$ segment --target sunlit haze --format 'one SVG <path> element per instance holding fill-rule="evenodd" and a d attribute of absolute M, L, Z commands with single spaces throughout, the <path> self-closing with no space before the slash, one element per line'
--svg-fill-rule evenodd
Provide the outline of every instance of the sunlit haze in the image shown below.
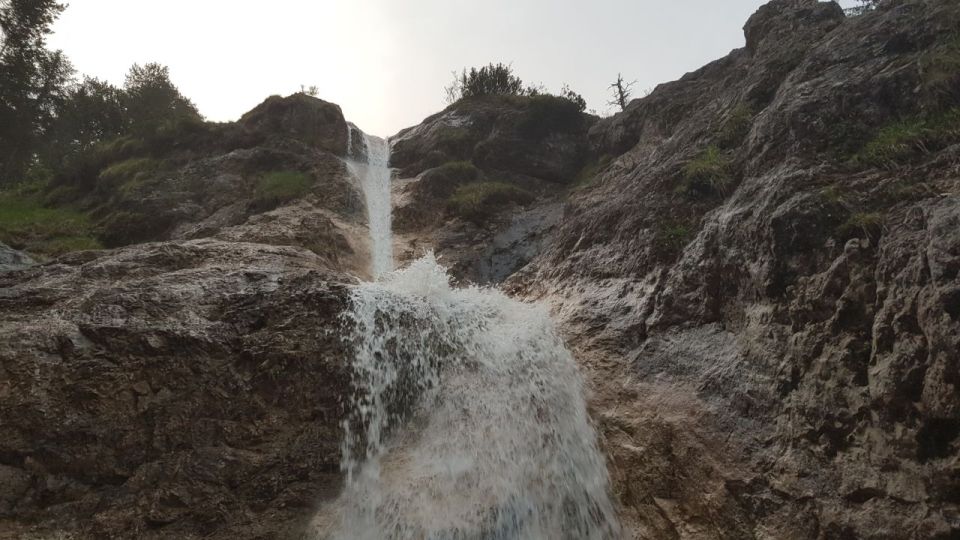
<path fill-rule="evenodd" d="M 577 2 L 570 0 L 490 0 L 486 2 L 460 2 L 445 0 L 275 0 L 271 3 L 218 0 L 149 2 L 142 0 L 73 0 L 56 24 L 50 45 L 64 50 L 79 72 L 120 84 L 131 63 L 159 62 L 170 66 L 172 79 L 209 120 L 232 121 L 271 94 L 290 94 L 303 86 L 317 85 L 320 98 L 340 104 L 346 117 L 368 132 L 389 136 L 445 106 L 443 88 L 451 81 L 451 71 L 492 62 L 510 63 L 523 81 L 557 91 L 564 82 L 587 98 L 588 108 L 603 113 L 609 110 L 607 86 L 621 71 L 638 92 L 678 77 L 743 45 L 742 25 L 762 0 L 688 0 L 675 2 L 623 0 Z"/>

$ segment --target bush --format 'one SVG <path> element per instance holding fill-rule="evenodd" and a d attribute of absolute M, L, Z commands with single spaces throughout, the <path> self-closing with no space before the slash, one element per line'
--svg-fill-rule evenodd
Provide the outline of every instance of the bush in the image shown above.
<path fill-rule="evenodd" d="M 675 189 L 678 193 L 689 196 L 706 196 L 726 193 L 732 180 L 730 172 L 731 162 L 717 146 L 710 146 L 699 155 L 687 164 L 683 169 L 683 182 Z"/>
<path fill-rule="evenodd" d="M 148 215 L 141 212 L 125 211 L 115 211 L 104 217 L 99 223 L 100 229 L 100 236 L 106 246 L 115 247 L 156 239 L 171 227 L 171 219 L 165 215 Z"/>
<path fill-rule="evenodd" d="M 160 165 L 158 161 L 148 158 L 132 158 L 113 164 L 102 170 L 98 176 L 97 189 L 103 193 L 112 193 L 116 191 L 124 185 L 132 181 L 142 180 L 147 177 L 158 169 Z"/>
<path fill-rule="evenodd" d="M 464 185 L 458 188 L 448 200 L 447 207 L 452 214 L 476 223 L 480 224 L 506 206 L 512 204 L 529 204 L 534 198 L 531 193 L 514 185 L 502 182 L 478 182 Z"/>
<path fill-rule="evenodd" d="M 84 193 L 92 190 L 97 186 L 100 172 L 112 163 L 129 159 L 142 154 L 146 151 L 141 140 L 128 137 L 120 137 L 109 141 L 97 143 L 86 150 L 73 155 L 66 163 L 65 167 L 54 177 L 50 187 L 71 186 Z"/>
<path fill-rule="evenodd" d="M 479 69 L 471 68 L 469 73 L 465 68 L 460 75 L 455 77 L 453 83 L 445 89 L 447 96 L 447 101 L 451 103 L 467 98 L 491 95 L 524 95 L 524 89 L 522 80 L 514 75 L 510 66 L 501 63 L 495 64 L 491 63 Z"/>
<path fill-rule="evenodd" d="M 583 120 L 578 104 L 566 98 L 546 94 L 530 97 L 526 110 L 519 123 L 518 130 L 523 136 L 538 139 L 554 132 L 569 132 L 577 130 L 582 126 Z"/>
<path fill-rule="evenodd" d="M 523 81 L 513 73 L 511 66 L 500 63 L 496 64 L 491 63 L 478 69 L 472 67 L 469 72 L 465 68 L 459 75 L 454 71 L 454 79 L 451 84 L 445 87 L 446 101 L 452 104 L 464 99 L 486 96 L 523 96 L 534 97 L 549 96 L 565 100 L 573 104 L 580 113 L 586 109 L 586 102 L 583 97 L 564 83 L 558 96 L 548 93 L 542 85 L 531 85 L 525 87 Z"/>
<path fill-rule="evenodd" d="M 263 205 L 276 205 L 307 194 L 314 183 L 313 177 L 308 174 L 296 171 L 275 171 L 263 175 L 258 179 L 255 192 L 256 200 Z"/>

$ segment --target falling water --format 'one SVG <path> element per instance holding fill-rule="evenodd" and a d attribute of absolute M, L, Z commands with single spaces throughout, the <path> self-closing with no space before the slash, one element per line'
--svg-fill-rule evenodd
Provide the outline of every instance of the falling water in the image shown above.
<path fill-rule="evenodd" d="M 421 539 L 439 540 L 588 539 L 618 538 L 620 530 L 609 496 L 607 470 L 586 412 L 581 379 L 572 356 L 558 336 L 544 307 L 515 301 L 493 288 L 451 288 L 449 275 L 430 253 L 400 271 L 374 272 L 380 279 L 355 286 L 350 293 L 351 308 L 343 315 L 347 334 L 353 345 L 353 391 L 347 402 L 349 413 L 343 423 L 342 464 L 347 483 L 341 496 L 318 516 L 317 538 L 343 540 Z M 389 207 L 369 200 L 382 194 L 366 189 L 374 245 L 380 232 L 372 221 L 389 226 Z M 366 138 L 370 163 L 383 163 L 380 152 L 379 139 Z"/>
<path fill-rule="evenodd" d="M 376 279 L 393 269 L 393 253 L 391 221 L 390 184 L 392 173 L 389 167 L 390 153 L 389 143 L 385 140 L 359 131 L 350 126 L 348 133 L 348 164 L 353 174 L 359 178 L 366 202 L 371 245 L 371 274 Z M 353 133 L 362 135 L 362 148 L 357 149 L 352 148 Z"/>

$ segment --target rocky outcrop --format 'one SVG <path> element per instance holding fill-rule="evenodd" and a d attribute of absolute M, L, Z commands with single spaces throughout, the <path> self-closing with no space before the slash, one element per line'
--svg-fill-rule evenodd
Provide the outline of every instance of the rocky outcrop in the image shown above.
<path fill-rule="evenodd" d="M 331 269 L 322 258 L 304 249 L 212 240 L 137 245 L 116 251 L 82 252 L 25 270 L 0 274 L 0 503 L 0 538 L 57 535 L 84 538 L 232 538 L 295 537 L 305 526 L 317 504 L 336 494 L 340 484 L 339 455 L 341 400 L 349 388 L 339 317 L 345 304 L 345 276 Z"/>
<path fill-rule="evenodd" d="M 298 140 L 313 148 L 341 156 L 346 156 L 348 145 L 348 132 L 347 123 L 339 106 L 303 93 L 298 93 L 287 97 L 272 96 L 252 110 L 242 116 L 238 123 L 253 131 Z"/>
<path fill-rule="evenodd" d="M 596 118 L 578 111 L 576 103 L 556 96 L 543 95 L 534 97 L 512 96 L 487 96 L 464 99 L 418 125 L 402 131 L 392 138 L 391 166 L 399 168 L 401 177 L 413 177 L 425 170 L 452 161 L 470 161 L 485 171 L 517 174 L 555 182 L 569 181 L 577 175 L 588 159 L 588 150 L 583 136 Z"/>

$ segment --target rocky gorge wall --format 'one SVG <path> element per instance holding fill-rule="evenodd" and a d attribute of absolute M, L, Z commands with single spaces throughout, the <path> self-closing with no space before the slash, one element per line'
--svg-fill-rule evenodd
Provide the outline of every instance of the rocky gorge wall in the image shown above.
<path fill-rule="evenodd" d="M 624 528 L 630 538 L 953 538 L 960 533 L 960 167 L 960 5 L 952 1 L 894 0 L 860 16 L 846 17 L 836 4 L 806 0 L 773 0 L 745 25 L 746 46 L 633 102 L 621 113 L 599 120 L 553 99 L 489 97 L 462 101 L 394 137 L 396 254 L 406 260 L 432 247 L 464 282 L 495 283 L 516 297 L 548 302 L 588 382 L 590 411 L 601 435 Z M 20 254 L 3 255 L 18 267 L 0 278 L 0 538 L 61 533 L 79 537 L 296 538 L 319 503 L 339 492 L 340 399 L 346 391 L 343 345 L 336 337 L 345 289 L 366 266 L 365 226 L 357 189 L 346 173 L 347 126 L 337 106 L 297 95 L 271 99 L 225 130 L 215 145 L 182 135 L 161 172 L 132 184 L 110 203 L 132 215 L 164 217 L 124 248 L 76 253 L 24 269 Z M 257 178 L 276 169 L 310 174 L 308 190 L 265 203 Z"/>

